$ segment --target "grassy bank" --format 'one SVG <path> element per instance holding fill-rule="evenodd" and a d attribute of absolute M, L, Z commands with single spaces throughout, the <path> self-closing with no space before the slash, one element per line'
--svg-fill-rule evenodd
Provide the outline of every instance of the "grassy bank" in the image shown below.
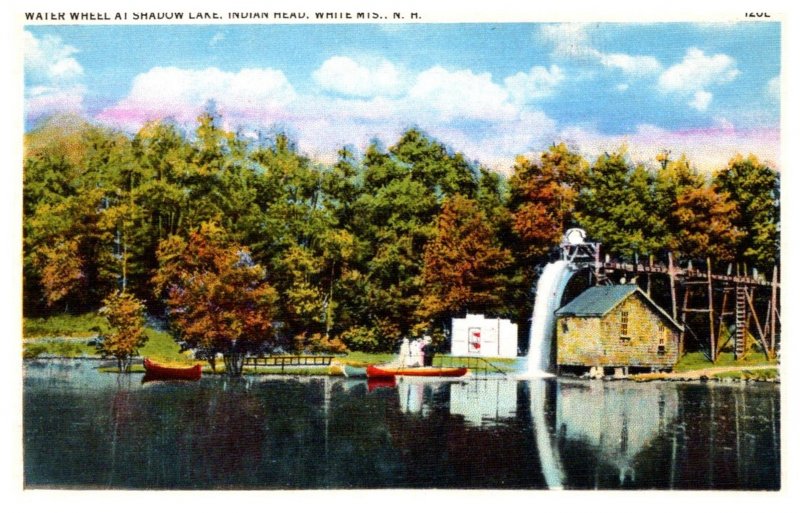
<path fill-rule="evenodd" d="M 704 380 L 727 381 L 780 381 L 779 362 L 768 360 L 762 352 L 751 351 L 743 358 L 737 360 L 732 352 L 722 352 L 714 363 L 710 362 L 706 355 L 700 352 L 686 353 L 670 373 L 651 373 L 635 375 L 631 378 L 637 381 L 667 380 L 684 381 Z"/>
<path fill-rule="evenodd" d="M 767 359 L 763 352 L 750 351 L 745 358 L 737 360 L 732 352 L 724 352 L 719 355 L 716 361 L 712 363 L 704 353 L 700 352 L 693 352 L 685 354 L 674 367 L 674 372 L 683 372 L 703 369 L 716 367 L 743 366 L 774 365 L 776 361 L 771 361 Z"/>
<path fill-rule="evenodd" d="M 46 357 L 44 356 L 73 358 L 82 357 L 101 357 L 94 342 L 96 337 L 110 329 L 104 317 L 94 313 L 78 315 L 61 314 L 47 318 L 23 318 L 23 357 L 27 358 Z M 179 345 L 169 333 L 151 328 L 146 328 L 148 339 L 144 346 L 139 350 L 139 355 L 173 363 L 187 363 L 193 361 L 189 353 L 179 353 Z"/>
<path fill-rule="evenodd" d="M 79 315 L 59 315 L 43 319 L 23 319 L 23 354 L 24 358 L 53 357 L 77 358 L 82 357 L 96 358 L 101 356 L 92 341 L 104 331 L 109 329 L 104 318 L 94 313 Z M 722 352 L 714 364 L 701 352 L 686 353 L 674 368 L 672 373 L 644 375 L 635 378 L 640 380 L 661 379 L 698 379 L 709 378 L 727 380 L 779 380 L 779 372 L 774 361 L 769 361 L 763 353 L 753 350 L 745 358 L 737 360 L 731 352 Z M 289 367 L 284 369 L 264 367 L 244 370 L 249 374 L 334 375 L 340 373 L 340 366 L 347 365 L 359 367 L 388 363 L 397 357 L 393 353 L 378 353 L 352 352 L 345 355 L 336 356 L 331 367 Z M 197 364 L 189 352 L 180 353 L 178 344 L 170 334 L 149 327 L 146 331 L 149 339 L 139 351 L 139 356 L 151 358 L 167 364 Z M 512 358 L 485 358 L 490 364 L 490 371 L 513 373 L 516 369 L 517 360 Z M 454 366 L 465 365 L 456 357 L 437 355 L 434 360 L 435 366 Z M 218 361 L 216 373 L 224 373 L 224 362 Z M 203 360 L 204 372 L 211 373 L 211 366 Z M 142 365 L 134 365 L 132 371 L 143 372 Z"/>

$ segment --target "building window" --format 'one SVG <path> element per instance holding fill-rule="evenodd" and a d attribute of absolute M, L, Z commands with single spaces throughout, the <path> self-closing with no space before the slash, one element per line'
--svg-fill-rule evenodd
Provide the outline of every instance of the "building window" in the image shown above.
<path fill-rule="evenodd" d="M 669 335 L 669 331 L 665 325 L 661 325 L 659 329 L 659 336 L 657 354 L 660 356 L 664 356 L 666 352 L 665 348 Z"/>
<path fill-rule="evenodd" d="M 566 320 L 562 320 L 561 322 L 562 332 L 566 334 L 569 330 L 567 321 Z"/>
<path fill-rule="evenodd" d="M 629 337 L 628 322 L 629 324 L 629 312 L 624 310 L 620 312 L 620 337 L 625 337 L 625 338 Z"/>

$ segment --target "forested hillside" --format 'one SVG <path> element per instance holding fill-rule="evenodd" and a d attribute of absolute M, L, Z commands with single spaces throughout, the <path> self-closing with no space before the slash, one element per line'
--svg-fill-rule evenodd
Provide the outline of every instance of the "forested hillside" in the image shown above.
<path fill-rule="evenodd" d="M 735 261 L 768 272 L 779 258 L 779 175 L 756 158 L 732 155 L 729 165 L 710 176 L 698 172 L 686 158 L 666 152 L 654 157 L 651 165 L 631 162 L 623 146 L 589 163 L 578 150 L 559 143 L 534 158 L 520 155 L 508 177 L 492 172 L 413 128 L 387 148 L 378 140 L 366 148 L 342 148 L 337 163 L 325 166 L 300 153 L 286 135 L 251 137 L 225 131 L 218 115 L 209 111 L 190 133 L 167 122 L 151 123 L 132 136 L 70 118 L 55 118 L 26 134 L 24 165 L 24 306 L 26 316 L 97 310 L 113 292 L 123 290 L 142 300 L 153 317 L 167 319 L 181 337 L 269 337 L 271 344 L 299 349 L 348 348 L 352 350 L 388 351 L 400 337 L 424 332 L 440 333 L 451 317 L 470 311 L 502 316 L 524 325 L 530 314 L 530 290 L 536 267 L 549 260 L 566 227 L 580 226 L 609 253 L 624 259 L 674 252 L 679 260 L 710 258 L 721 267 Z"/>

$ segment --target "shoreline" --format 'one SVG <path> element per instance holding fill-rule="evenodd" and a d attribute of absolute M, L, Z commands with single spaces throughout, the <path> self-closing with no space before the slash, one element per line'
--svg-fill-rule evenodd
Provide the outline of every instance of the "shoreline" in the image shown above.
<path fill-rule="evenodd" d="M 570 375 L 555 376 L 556 378 L 575 379 L 581 381 L 615 381 L 650 382 L 691 382 L 698 383 L 715 382 L 734 383 L 738 382 L 749 383 L 780 383 L 780 367 L 777 363 L 773 365 L 752 365 L 713 367 L 677 372 L 665 372 L 636 374 L 619 377 L 608 376 L 601 379 Z M 282 371 L 274 371 L 246 369 L 244 375 L 249 376 L 263 375 L 268 376 L 291 376 L 304 375 L 340 377 L 344 375 L 341 369 L 343 364 L 339 362 L 334 362 L 324 371 L 320 367 L 313 366 L 313 371 L 309 372 L 312 367 L 300 366 L 286 368 Z M 58 360 L 71 361 L 75 360 L 103 362 L 111 365 L 96 367 L 101 372 L 116 373 L 115 359 L 99 356 L 86 355 L 66 356 L 43 354 L 28 358 L 22 358 L 23 363 L 27 361 L 51 361 Z M 204 365 L 204 374 L 214 376 L 224 376 L 224 372 L 209 372 L 208 365 Z M 144 369 L 135 368 L 131 370 L 129 374 L 144 374 Z M 763 376 L 764 372 L 772 373 L 776 376 Z M 738 372 L 739 376 L 726 375 Z"/>

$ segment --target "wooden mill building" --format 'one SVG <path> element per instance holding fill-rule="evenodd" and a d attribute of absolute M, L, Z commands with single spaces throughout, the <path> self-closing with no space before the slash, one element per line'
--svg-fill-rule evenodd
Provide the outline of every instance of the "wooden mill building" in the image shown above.
<path fill-rule="evenodd" d="M 592 375 L 609 374 L 612 370 L 617 374 L 626 374 L 630 371 L 646 371 L 672 368 L 678 360 L 680 336 L 683 328 L 635 284 L 596 286 L 588 289 L 555 313 L 557 320 L 556 338 L 558 371 L 579 370 L 589 368 Z"/>

